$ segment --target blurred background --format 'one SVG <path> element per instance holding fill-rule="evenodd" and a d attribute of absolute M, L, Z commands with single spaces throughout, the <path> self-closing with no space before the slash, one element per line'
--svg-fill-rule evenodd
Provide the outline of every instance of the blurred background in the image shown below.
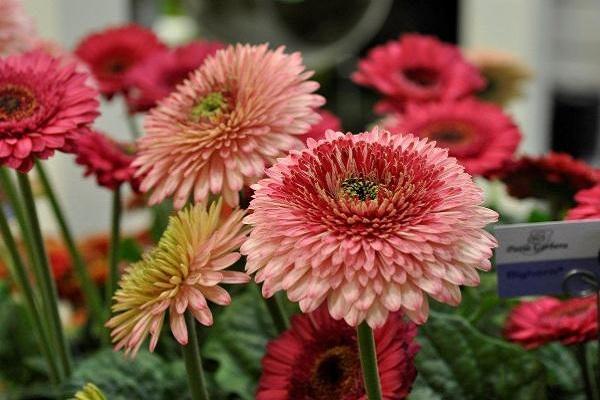
<path fill-rule="evenodd" d="M 520 126 L 525 137 L 520 151 L 538 155 L 550 149 L 565 151 L 594 163 L 600 154 L 596 141 L 599 128 L 600 56 L 600 3 L 596 0 L 449 0 L 439 1 L 389 0 L 38 0 L 25 0 L 27 9 L 34 18 L 41 35 L 56 40 L 71 50 L 80 38 L 91 31 L 132 20 L 155 29 L 161 38 L 172 44 L 185 42 L 195 37 L 232 42 L 268 42 L 274 45 L 285 44 L 289 49 L 302 51 L 309 67 L 317 71 L 317 78 L 322 84 L 321 92 L 328 100 L 327 108 L 341 117 L 345 130 L 360 131 L 377 119 L 371 112 L 375 94 L 352 83 L 348 77 L 356 68 L 357 59 L 373 46 L 395 38 L 403 32 L 429 33 L 467 48 L 488 48 L 511 52 L 530 67 L 534 74 L 522 99 L 510 106 L 509 111 Z M 51 173 L 77 234 L 88 234 L 106 230 L 110 212 L 110 193 L 97 187 L 91 179 L 83 181 L 80 168 L 73 168 L 72 160 L 58 155 L 51 162 Z M 103 106 L 98 127 L 118 138 L 128 139 L 122 103 L 114 102 Z M 144 223 L 145 215 L 133 216 L 123 227 L 133 232 Z M 89 213 L 90 207 L 98 212 Z"/>

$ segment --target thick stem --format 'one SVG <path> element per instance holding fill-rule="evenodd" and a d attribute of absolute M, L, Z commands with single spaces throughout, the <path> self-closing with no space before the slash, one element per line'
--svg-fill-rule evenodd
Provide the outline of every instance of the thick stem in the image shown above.
<path fill-rule="evenodd" d="M 0 233 L 10 256 L 11 272 L 25 299 L 27 308 L 31 317 L 34 327 L 34 329 L 38 336 L 42 353 L 48 364 L 50 378 L 53 383 L 58 383 L 59 379 L 59 374 L 56 360 L 52 357 L 56 354 L 53 350 L 50 342 L 44 320 L 42 318 L 35 301 L 34 291 L 24 264 L 21 258 L 15 241 L 9 226 L 8 221 L 0 204 Z"/>
<path fill-rule="evenodd" d="M 587 400 L 599 400 L 598 388 L 596 387 L 594 374 L 592 369 L 588 363 L 587 350 L 585 343 L 579 343 L 575 348 L 576 355 L 581 369 L 581 373 L 584 385 Z"/>
<path fill-rule="evenodd" d="M 182 350 L 184 358 L 192 400 L 208 400 L 209 397 L 202 367 L 202 363 L 196 329 L 196 321 L 192 314 L 188 311 L 186 311 L 185 318 L 188 331 L 188 343 L 186 346 L 182 346 Z"/>
<path fill-rule="evenodd" d="M 68 250 L 73 263 L 75 272 L 81 287 L 85 301 L 91 314 L 99 329 L 99 332 L 106 332 L 103 326 L 105 321 L 100 294 L 97 288 L 92 280 L 87 267 L 77 247 L 73 236 L 64 214 L 47 175 L 41 163 L 37 162 L 36 165 L 38 174 L 44 190 L 49 202 L 62 236 L 64 242 Z M 100 335 L 107 339 L 106 333 Z"/>
<path fill-rule="evenodd" d="M 19 173 L 18 180 L 24 204 L 25 216 L 32 233 L 33 245 L 40 268 L 41 280 L 38 284 L 45 289 L 43 291 L 45 296 L 43 304 L 46 309 L 48 316 L 50 338 L 54 341 L 54 345 L 59 356 L 62 373 L 62 377 L 68 377 L 71 372 L 71 359 L 62 327 L 58 310 L 58 297 L 54 280 L 51 272 L 46 253 L 44 243 L 38 218 L 36 206 L 29 179 L 27 174 Z"/>
<path fill-rule="evenodd" d="M 358 341 L 360 353 L 360 357 L 363 374 L 363 379 L 366 393 L 369 400 L 381 400 L 382 396 L 380 380 L 378 370 L 377 357 L 373 331 L 365 321 L 358 326 L 357 331 Z"/>
<path fill-rule="evenodd" d="M 284 333 L 289 327 L 289 321 L 286 313 L 280 299 L 277 293 L 270 298 L 265 298 L 265 302 L 272 319 L 277 330 L 279 334 Z"/>
<path fill-rule="evenodd" d="M 118 264 L 119 266 L 120 240 L 121 201 L 120 187 L 117 187 L 113 193 L 112 215 L 111 232 L 110 257 L 109 264 L 109 274 L 106 286 L 106 297 L 107 305 L 110 311 L 111 300 L 118 283 L 119 275 Z"/>

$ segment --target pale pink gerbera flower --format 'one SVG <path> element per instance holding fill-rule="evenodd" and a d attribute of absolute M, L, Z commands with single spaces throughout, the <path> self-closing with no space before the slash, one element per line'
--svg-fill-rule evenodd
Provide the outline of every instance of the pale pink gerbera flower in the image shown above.
<path fill-rule="evenodd" d="M 202 325 L 212 325 L 213 319 L 206 299 L 223 306 L 229 304 L 231 299 L 227 291 L 218 285 L 224 283 L 246 283 L 250 279 L 244 272 L 224 271 L 241 257 L 237 250 L 246 238 L 247 230 L 241 222 L 245 211 L 236 210 L 224 218 L 221 213 L 221 200 L 207 210 L 205 205 L 199 204 L 181 211 L 171 219 L 167 228 L 157 246 L 139 262 L 130 266 L 121 279 L 120 288 L 114 296 L 115 302 L 112 308 L 114 315 L 107 323 L 117 350 L 125 348 L 127 353 L 136 354 L 146 337 L 151 334 L 150 351 L 154 350 L 160 335 L 165 313 L 169 311 L 171 331 L 180 344 L 187 345 L 188 335 L 184 314 L 188 310 Z"/>
<path fill-rule="evenodd" d="M 31 49 L 34 43 L 35 31 L 32 20 L 25 12 L 21 0 L 0 0 L 0 55 L 25 51 Z"/>
<path fill-rule="evenodd" d="M 182 207 L 192 194 L 196 203 L 205 200 L 209 193 L 221 194 L 228 204 L 234 206 L 239 202 L 238 192 L 246 185 L 253 183 L 263 175 L 264 168 L 291 149 L 303 147 L 299 137 L 320 119 L 314 109 L 324 103 L 324 98 L 313 93 L 318 87 L 318 83 L 307 80 L 313 73 L 306 71 L 299 53 L 285 54 L 283 46 L 272 52 L 267 46 L 235 45 L 219 51 L 211 57 L 168 97 L 149 113 L 145 121 L 146 135 L 139 140 L 139 155 L 135 162 L 139 175 L 146 175 L 141 186 L 142 191 L 154 190 L 149 203 L 154 204 L 173 194 L 176 209 Z"/>
<path fill-rule="evenodd" d="M 435 147 L 435 143 L 408 135 L 394 135 L 376 129 L 357 135 L 328 131 L 323 141 L 308 140 L 308 149 L 293 152 L 266 171 L 267 177 L 251 187 L 256 191 L 249 208 L 253 211 L 244 222 L 255 226 L 241 251 L 247 258 L 247 272 L 255 273 L 256 282 L 263 282 L 263 296 L 269 297 L 279 290 L 285 290 L 290 300 L 298 302 L 303 312 L 311 312 L 326 300 L 331 314 L 335 319 L 344 318 L 349 325 L 356 326 L 365 320 L 373 328 L 383 325 L 389 312 L 403 310 L 415 323 L 424 323 L 428 315 L 428 295 L 441 302 L 456 305 L 461 301 L 460 285 L 476 286 L 480 281 L 476 269 L 489 270 L 492 251 L 497 241 L 482 228 L 497 219 L 496 213 L 481 206 L 483 194 L 454 158 L 449 158 L 445 149 Z"/>

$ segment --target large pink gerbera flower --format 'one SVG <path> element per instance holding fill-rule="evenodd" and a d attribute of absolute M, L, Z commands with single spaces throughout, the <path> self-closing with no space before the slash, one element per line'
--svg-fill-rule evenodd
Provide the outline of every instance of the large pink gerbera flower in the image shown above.
<path fill-rule="evenodd" d="M 45 159 L 51 156 L 55 150 L 65 150 L 66 146 L 75 135 L 92 123 L 98 114 L 97 92 L 86 85 L 87 75 L 75 72 L 75 64 L 64 65 L 62 61 L 53 58 L 41 51 L 0 59 L 0 165 L 5 165 L 23 172 L 30 170 L 36 158 Z"/>
<path fill-rule="evenodd" d="M 35 35 L 35 31 L 32 20 L 25 12 L 20 0 L 0 0 L 0 55 L 14 53 L 28 50 L 32 48 Z"/>
<path fill-rule="evenodd" d="M 219 42 L 213 42 L 197 41 L 175 49 L 157 52 L 131 69 L 126 76 L 126 85 L 129 89 L 127 96 L 129 107 L 132 112 L 145 111 L 155 106 L 158 101 L 164 98 L 174 91 L 177 85 L 183 82 L 191 72 L 201 66 L 205 59 L 225 46 Z"/>
<path fill-rule="evenodd" d="M 324 306 L 310 314 L 293 316 L 291 328 L 276 339 L 270 342 L 262 362 L 263 368 L 256 397 L 257 400 L 329 400 L 334 399 L 357 400 L 366 398 L 363 383 L 357 342 L 356 331 L 342 321 L 333 320 Z M 374 331 L 379 374 L 381 378 L 382 395 L 385 400 L 404 400 L 409 394 L 417 372 L 414 363 L 414 359 L 419 347 L 415 340 L 417 330 L 414 324 L 404 321 L 400 314 L 391 314 L 384 326 Z"/>
<path fill-rule="evenodd" d="M 461 299 L 459 285 L 475 286 L 480 282 L 476 269 L 488 270 L 491 266 L 488 260 L 497 241 L 482 228 L 497 219 L 497 213 L 480 206 L 484 195 L 454 158 L 447 157 L 447 151 L 424 139 L 375 130 L 357 135 L 327 132 L 327 139 L 318 142 L 308 140 L 308 149 L 292 153 L 267 171 L 267 177 L 251 187 L 256 191 L 249 208 L 253 211 L 244 221 L 255 227 L 241 251 L 247 258 L 246 271 L 256 274 L 256 282 L 263 282 L 263 296 L 269 297 L 279 290 L 285 290 L 291 301 L 299 302 L 301 310 L 309 313 L 326 300 L 332 316 L 354 326 L 365 320 L 373 328 L 383 325 L 389 312 L 402 310 L 415 322 L 424 323 L 428 315 L 428 294 L 440 302 L 457 305 Z"/>
<path fill-rule="evenodd" d="M 135 24 L 130 24 L 125 26 L 110 28 L 103 31 L 94 33 L 84 38 L 78 45 L 75 51 L 76 55 L 86 63 L 93 73 L 99 84 L 101 93 L 109 99 L 116 93 L 127 89 L 124 79 L 130 69 L 157 51 L 164 50 L 165 46 L 151 30 Z"/>
<path fill-rule="evenodd" d="M 398 118 L 395 124 L 388 129 L 393 132 L 407 132 L 436 141 L 438 147 L 449 148 L 449 155 L 457 158 L 469 174 L 482 175 L 499 169 L 511 159 L 516 150 L 521 138 L 519 130 L 512 120 L 499 107 L 472 99 L 454 102 L 446 102 L 417 105 L 413 104 L 408 105 L 404 114 Z"/>
<path fill-rule="evenodd" d="M 424 102 L 456 99 L 467 96 L 484 87 L 485 82 L 478 70 L 465 60 L 456 46 L 444 43 L 433 37 L 416 34 L 406 34 L 399 39 L 374 48 L 369 53 L 366 58 L 361 60 L 358 65 L 358 71 L 353 74 L 352 78 L 356 83 L 375 88 L 388 99 L 386 103 L 388 107 L 380 105 L 379 110 L 386 111 L 393 109 L 401 112 L 407 102 Z"/>
<path fill-rule="evenodd" d="M 141 187 L 142 191 L 154 190 L 149 203 L 158 203 L 173 194 L 176 209 L 182 207 L 192 194 L 196 203 L 205 200 L 209 193 L 221 193 L 228 205 L 236 205 L 239 200 L 238 192 L 246 185 L 253 183 L 263 175 L 264 168 L 291 149 L 302 147 L 302 143 L 297 137 L 306 132 L 320 118 L 313 109 L 323 104 L 324 98 L 313 93 L 318 87 L 318 83 L 307 80 L 313 73 L 306 71 L 299 53 L 285 55 L 283 47 L 271 52 L 267 46 L 237 45 L 218 51 L 216 55 L 208 58 L 202 66 L 172 94 L 150 112 L 145 121 L 146 135 L 139 140 L 139 154 L 134 164 L 139 167 L 138 174 L 146 174 Z"/>

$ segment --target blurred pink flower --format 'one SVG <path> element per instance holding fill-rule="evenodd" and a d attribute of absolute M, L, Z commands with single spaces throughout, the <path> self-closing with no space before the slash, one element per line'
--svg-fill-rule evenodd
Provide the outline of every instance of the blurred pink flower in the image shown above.
<path fill-rule="evenodd" d="M 0 0 L 0 56 L 3 55 L 26 51 L 31 49 L 35 38 L 35 30 L 32 19 L 25 13 L 21 0 Z"/>
<path fill-rule="evenodd" d="M 301 138 L 305 143 L 310 138 L 317 140 L 323 139 L 325 136 L 325 132 L 328 130 L 341 131 L 341 121 L 337 116 L 330 112 L 326 110 L 318 110 L 319 115 L 321 116 L 321 120 L 315 124 L 311 125 L 310 130 L 304 134 Z"/>
<path fill-rule="evenodd" d="M 568 220 L 595 219 L 600 219 L 600 185 L 597 185 L 589 189 L 579 191 L 575 196 L 575 200 L 577 204 L 575 207 L 568 211 L 566 218 Z"/>

